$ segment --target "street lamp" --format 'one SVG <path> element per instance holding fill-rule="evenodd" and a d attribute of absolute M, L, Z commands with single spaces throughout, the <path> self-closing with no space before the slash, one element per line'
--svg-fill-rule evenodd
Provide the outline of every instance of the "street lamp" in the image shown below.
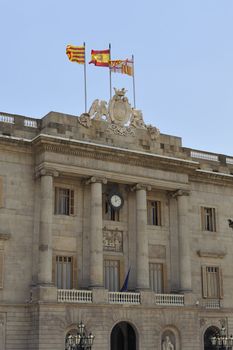
<path fill-rule="evenodd" d="M 91 332 L 89 335 L 86 335 L 85 330 L 85 326 L 82 322 L 82 321 L 78 324 L 77 328 L 78 328 L 77 334 L 72 334 L 70 333 L 66 338 L 66 350 L 91 350 L 94 341 L 94 337 Z"/>
<path fill-rule="evenodd" d="M 210 338 L 212 345 L 216 347 L 216 349 L 219 349 L 232 350 L 233 346 L 233 336 L 227 337 L 226 333 L 226 329 L 222 324 L 222 326 L 218 334 L 215 335 Z"/>

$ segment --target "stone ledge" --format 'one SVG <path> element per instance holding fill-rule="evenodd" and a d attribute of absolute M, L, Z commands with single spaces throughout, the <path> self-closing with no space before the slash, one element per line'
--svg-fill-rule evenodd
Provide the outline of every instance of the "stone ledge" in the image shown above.
<path fill-rule="evenodd" d="M 198 249 L 197 254 L 200 257 L 215 258 L 219 258 L 223 259 L 226 254 L 226 251 L 207 251 L 199 250 Z"/>

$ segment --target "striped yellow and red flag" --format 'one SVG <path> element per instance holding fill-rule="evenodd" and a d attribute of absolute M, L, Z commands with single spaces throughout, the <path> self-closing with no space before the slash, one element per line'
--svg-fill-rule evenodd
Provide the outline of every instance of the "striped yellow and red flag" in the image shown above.
<path fill-rule="evenodd" d="M 85 46 L 79 46 L 67 45 L 66 49 L 66 53 L 68 57 L 71 62 L 76 62 L 80 64 L 85 64 Z"/>
<path fill-rule="evenodd" d="M 91 53 L 91 61 L 88 63 L 92 63 L 96 66 L 98 66 L 109 67 L 110 55 L 110 50 L 108 49 L 104 50 L 92 50 Z"/>

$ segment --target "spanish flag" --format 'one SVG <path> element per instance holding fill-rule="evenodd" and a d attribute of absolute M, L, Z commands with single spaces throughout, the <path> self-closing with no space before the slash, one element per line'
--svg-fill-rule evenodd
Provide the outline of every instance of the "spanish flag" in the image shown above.
<path fill-rule="evenodd" d="M 76 62 L 80 64 L 85 64 L 85 46 L 77 46 L 67 45 L 66 49 L 66 53 L 68 57 L 71 62 Z"/>
<path fill-rule="evenodd" d="M 91 53 L 91 62 L 90 60 L 89 64 L 92 63 L 96 66 L 98 66 L 109 67 L 110 55 L 110 50 L 108 49 L 104 50 L 92 50 Z"/>

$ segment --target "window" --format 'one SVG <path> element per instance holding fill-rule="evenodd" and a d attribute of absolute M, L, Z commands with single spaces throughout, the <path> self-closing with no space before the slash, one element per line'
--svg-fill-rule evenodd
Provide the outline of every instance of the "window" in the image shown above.
<path fill-rule="evenodd" d="M 207 207 L 202 207 L 202 228 L 204 231 L 208 231 L 215 232 L 216 230 L 216 225 L 215 212 L 215 208 Z"/>
<path fill-rule="evenodd" d="M 162 226 L 161 225 L 161 202 L 157 201 L 148 200 L 147 203 L 147 221 L 148 225 Z"/>
<path fill-rule="evenodd" d="M 149 276 L 150 288 L 156 293 L 163 293 L 164 289 L 163 287 L 164 283 L 163 278 L 163 264 L 159 263 L 149 263 Z"/>
<path fill-rule="evenodd" d="M 203 296 L 204 298 L 208 298 L 217 299 L 222 298 L 223 294 L 222 289 L 222 275 L 221 270 L 219 267 L 215 266 L 203 266 L 202 269 L 202 280 Z"/>
<path fill-rule="evenodd" d="M 120 261 L 118 260 L 104 260 L 104 287 L 110 291 L 119 291 L 120 287 Z"/>
<path fill-rule="evenodd" d="M 4 288 L 3 287 L 4 273 L 4 254 L 3 250 L 0 250 L 0 289 Z"/>
<path fill-rule="evenodd" d="M 110 204 L 108 201 L 107 195 L 104 195 L 103 198 L 103 218 L 104 220 L 119 221 L 120 219 L 120 215 L 119 210 L 114 209 Z"/>
<path fill-rule="evenodd" d="M 55 285 L 56 285 L 58 289 L 70 289 L 75 288 L 76 272 L 76 267 L 75 258 L 70 256 L 56 256 L 55 259 Z"/>
<path fill-rule="evenodd" d="M 56 187 L 55 190 L 55 214 L 62 215 L 73 215 L 74 213 L 74 191 L 70 189 Z"/>
<path fill-rule="evenodd" d="M 0 208 L 3 207 L 3 179 L 4 178 L 0 177 Z"/>

